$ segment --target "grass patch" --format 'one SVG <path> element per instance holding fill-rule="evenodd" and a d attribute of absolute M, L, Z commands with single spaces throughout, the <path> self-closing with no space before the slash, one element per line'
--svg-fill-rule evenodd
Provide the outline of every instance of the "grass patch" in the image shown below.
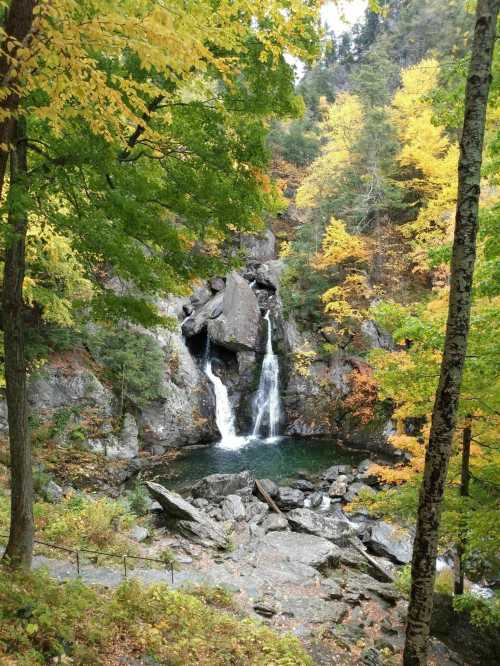
<path fill-rule="evenodd" d="M 49 663 L 70 663 L 76 666 L 119 665 L 123 657 L 136 658 L 149 656 L 169 666 L 313 666 L 295 636 L 279 636 L 268 628 L 251 620 L 240 620 L 228 613 L 215 609 L 202 598 L 183 592 L 173 591 L 163 584 L 145 588 L 135 581 L 127 581 L 114 591 L 104 591 L 86 586 L 78 580 L 62 583 L 55 582 L 45 572 L 15 573 L 0 567 L 0 662 L 6 666 L 31 666 Z"/>

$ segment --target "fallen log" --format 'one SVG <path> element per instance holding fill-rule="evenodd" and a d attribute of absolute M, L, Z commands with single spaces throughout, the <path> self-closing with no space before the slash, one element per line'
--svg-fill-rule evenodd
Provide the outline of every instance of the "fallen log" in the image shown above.
<path fill-rule="evenodd" d="M 271 497 L 264 488 L 257 478 L 255 481 L 255 487 L 258 492 L 273 511 L 283 516 L 282 512 Z"/>

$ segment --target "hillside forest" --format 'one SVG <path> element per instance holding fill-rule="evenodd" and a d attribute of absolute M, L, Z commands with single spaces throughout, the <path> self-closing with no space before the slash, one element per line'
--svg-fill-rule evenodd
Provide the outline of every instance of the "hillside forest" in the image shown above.
<path fill-rule="evenodd" d="M 500 56 L 496 39 L 500 0 L 369 0 L 359 21 L 348 23 L 354 1 L 295 0 L 0 0 L 0 258 L 1 264 L 0 375 L 0 665 L 42 664 L 228 666 L 494 664 L 498 654 L 500 545 L 499 350 L 500 330 Z"/>

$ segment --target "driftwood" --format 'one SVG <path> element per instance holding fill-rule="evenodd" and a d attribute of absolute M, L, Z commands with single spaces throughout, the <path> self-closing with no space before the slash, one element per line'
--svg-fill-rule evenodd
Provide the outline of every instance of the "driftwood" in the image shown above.
<path fill-rule="evenodd" d="M 262 497 L 273 511 L 281 515 L 283 515 L 281 511 L 274 501 L 264 488 L 260 482 L 257 478 L 255 481 L 255 486 L 257 490 Z"/>

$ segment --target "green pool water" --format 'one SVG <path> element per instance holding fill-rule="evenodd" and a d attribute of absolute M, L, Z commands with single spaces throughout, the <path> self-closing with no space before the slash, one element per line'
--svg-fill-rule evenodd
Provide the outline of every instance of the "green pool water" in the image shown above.
<path fill-rule="evenodd" d="M 261 440 L 252 440 L 238 449 L 226 449 L 214 446 L 190 450 L 183 453 L 176 459 L 162 468 L 155 468 L 155 479 L 170 489 L 180 489 L 207 475 L 215 473 L 234 473 L 249 469 L 258 478 L 269 478 L 278 482 L 297 477 L 302 473 L 315 474 L 334 464 L 358 464 L 367 454 L 350 451 L 338 446 L 334 440 L 320 439 L 304 439 L 280 437 L 273 441 Z"/>

